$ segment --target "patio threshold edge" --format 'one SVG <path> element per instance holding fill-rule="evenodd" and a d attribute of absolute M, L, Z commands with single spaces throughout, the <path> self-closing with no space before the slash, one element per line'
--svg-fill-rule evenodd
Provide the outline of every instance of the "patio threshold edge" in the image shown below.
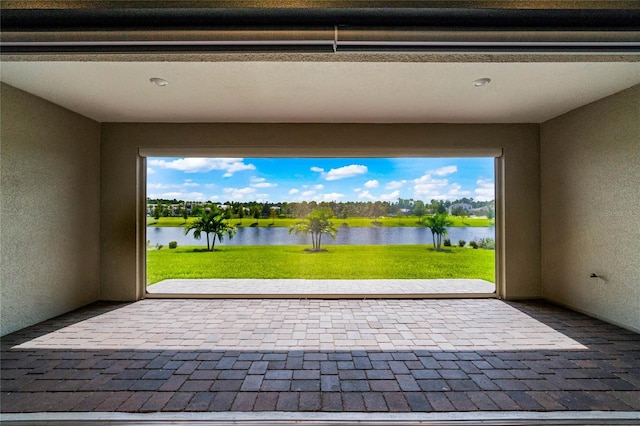
<path fill-rule="evenodd" d="M 560 425 L 627 425 L 640 423 L 640 411 L 615 412 L 605 411 L 565 411 L 543 412 L 519 411 L 500 412 L 454 412 L 432 413 L 350 413 L 340 412 L 336 413 L 302 412 L 238 412 L 124 413 L 102 412 L 46 413 L 32 413 L 0 414 L 0 422 L 4 425 L 54 425 L 61 424 L 123 425 L 186 424 L 226 425 L 230 424 L 265 425 L 321 424 L 326 425 L 459 425 L 543 425 L 547 424 Z"/>

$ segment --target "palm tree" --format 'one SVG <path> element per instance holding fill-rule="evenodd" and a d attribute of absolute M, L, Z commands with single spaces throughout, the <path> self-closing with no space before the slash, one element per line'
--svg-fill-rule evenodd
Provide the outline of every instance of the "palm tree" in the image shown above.
<path fill-rule="evenodd" d="M 225 234 L 229 235 L 229 240 L 234 236 L 237 230 L 235 226 L 229 225 L 225 222 L 224 213 L 213 209 L 210 213 L 203 211 L 200 216 L 186 227 L 185 234 L 186 236 L 192 229 L 194 238 L 198 240 L 201 238 L 202 232 L 206 234 L 208 251 L 213 251 L 215 246 L 216 237 L 221 243 Z M 209 234 L 213 234 L 213 239 L 211 242 Z"/>
<path fill-rule="evenodd" d="M 294 233 L 296 234 L 301 233 L 306 236 L 306 235 L 311 234 L 311 236 L 313 251 L 320 251 L 321 241 L 322 234 L 327 234 L 335 239 L 338 231 L 334 224 L 330 219 L 334 216 L 330 209 L 323 208 L 319 208 L 313 210 L 304 221 L 301 221 L 289 228 L 289 234 Z"/>
<path fill-rule="evenodd" d="M 431 231 L 435 250 L 440 251 L 442 242 L 442 237 L 448 234 L 447 227 L 452 225 L 452 221 L 449 221 L 446 213 L 437 213 L 432 216 L 426 217 L 425 224 Z"/>

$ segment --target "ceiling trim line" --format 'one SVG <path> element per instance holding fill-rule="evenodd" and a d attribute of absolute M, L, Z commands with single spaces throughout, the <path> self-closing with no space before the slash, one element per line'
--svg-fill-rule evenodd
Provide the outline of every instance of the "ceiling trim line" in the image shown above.
<path fill-rule="evenodd" d="M 467 51 L 498 52 L 502 51 L 551 52 L 617 53 L 640 52 L 640 31 L 611 31 L 604 33 L 589 31 L 475 31 L 458 32 L 417 29 L 410 30 L 382 29 L 342 29 L 337 27 L 333 29 L 315 30 L 276 30 L 254 31 L 230 30 L 200 31 L 173 31 L 160 34 L 148 31 L 133 31 L 113 32 L 109 31 L 57 32 L 33 32 L 5 31 L 0 36 L 0 46 L 3 55 L 21 53 L 132 53 L 190 51 L 203 52 L 264 51 L 273 52 L 344 52 L 366 50 L 385 52 L 403 51 L 414 52 L 445 51 L 452 52 Z"/>

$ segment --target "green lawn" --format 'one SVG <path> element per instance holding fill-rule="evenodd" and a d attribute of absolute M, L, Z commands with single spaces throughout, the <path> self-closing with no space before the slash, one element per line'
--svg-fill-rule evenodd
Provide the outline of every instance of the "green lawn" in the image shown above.
<path fill-rule="evenodd" d="M 376 222 L 376 226 L 393 227 L 411 227 L 424 226 L 416 216 L 407 216 L 402 218 L 388 217 L 383 217 L 379 218 L 375 221 L 371 218 L 359 217 L 355 217 L 344 219 L 334 218 L 333 221 L 337 227 L 345 225 L 352 227 L 367 227 L 372 226 Z M 243 218 L 241 219 L 230 219 L 229 223 L 236 226 L 248 227 L 252 226 L 267 227 L 289 227 L 300 221 L 300 219 L 286 218 L 266 219 L 261 219 L 257 221 L 253 218 Z M 493 226 L 495 221 L 485 218 L 464 218 L 453 216 L 449 216 L 449 220 L 453 222 L 453 227 L 462 227 L 466 226 L 475 227 L 482 227 Z M 185 222 L 183 218 L 179 217 L 164 217 L 157 220 L 152 217 L 147 217 L 147 226 L 172 227 L 184 226 Z M 195 218 L 189 218 L 188 221 L 195 220 Z"/>
<path fill-rule="evenodd" d="M 424 245 L 391 245 L 377 246 L 333 245 L 325 247 L 327 252 L 310 253 L 304 250 L 309 246 L 221 246 L 213 252 L 202 251 L 202 247 L 181 247 L 174 249 L 148 250 L 147 255 L 147 281 L 148 285 L 167 279 L 232 278 L 257 278 L 272 279 L 281 278 L 326 279 L 416 279 L 455 278 L 476 278 L 495 282 L 494 251 L 468 248 L 447 247 L 445 251 L 437 252 Z"/>

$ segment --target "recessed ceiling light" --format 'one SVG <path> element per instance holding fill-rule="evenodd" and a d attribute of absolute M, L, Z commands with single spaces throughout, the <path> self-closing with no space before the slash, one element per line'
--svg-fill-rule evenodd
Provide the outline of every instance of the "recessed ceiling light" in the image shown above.
<path fill-rule="evenodd" d="M 170 83 L 166 80 L 161 78 L 155 77 L 149 79 L 150 82 L 158 86 L 163 87 L 167 86 Z"/>
<path fill-rule="evenodd" d="M 473 86 L 476 87 L 482 87 L 488 85 L 491 81 L 491 79 L 489 78 L 481 78 L 474 81 L 473 82 Z"/>

